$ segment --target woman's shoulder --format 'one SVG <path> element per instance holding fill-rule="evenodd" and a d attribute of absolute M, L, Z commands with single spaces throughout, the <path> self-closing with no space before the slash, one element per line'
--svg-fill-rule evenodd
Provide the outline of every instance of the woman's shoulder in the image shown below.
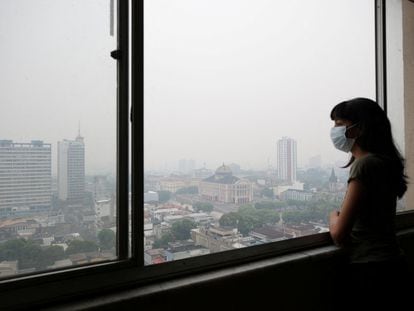
<path fill-rule="evenodd" d="M 366 166 L 364 165 L 373 166 L 382 166 L 387 164 L 390 163 L 390 159 L 386 156 L 374 153 L 369 153 L 355 160 L 354 163 L 355 166 Z"/>
<path fill-rule="evenodd" d="M 375 176 L 378 174 L 382 174 L 388 170 L 390 162 L 388 158 L 381 155 L 370 153 L 360 158 L 356 159 L 353 164 L 350 171 L 350 176 L 355 177 L 361 175 L 366 175 Z"/>

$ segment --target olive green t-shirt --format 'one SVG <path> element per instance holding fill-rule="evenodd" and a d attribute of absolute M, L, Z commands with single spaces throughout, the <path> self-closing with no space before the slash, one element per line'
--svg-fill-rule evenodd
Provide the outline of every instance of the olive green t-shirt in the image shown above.
<path fill-rule="evenodd" d="M 350 237 L 350 241 L 347 247 L 349 251 L 351 262 L 356 263 L 387 260 L 399 256 L 401 252 L 396 239 L 395 230 L 396 196 L 392 179 L 392 162 L 386 157 L 373 154 L 372 153 L 355 160 L 351 167 L 349 176 L 348 183 L 354 180 L 360 181 L 364 187 L 364 197 L 363 202 L 358 209 L 356 220 L 352 229 Z"/>

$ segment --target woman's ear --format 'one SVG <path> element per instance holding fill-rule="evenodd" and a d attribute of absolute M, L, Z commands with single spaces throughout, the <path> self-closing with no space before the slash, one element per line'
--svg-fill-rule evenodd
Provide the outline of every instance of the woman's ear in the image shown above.
<path fill-rule="evenodd" d="M 360 129 L 358 127 L 354 127 L 353 130 L 353 138 L 358 138 L 360 135 Z"/>
<path fill-rule="evenodd" d="M 346 135 L 347 138 L 351 138 L 355 139 L 359 137 L 360 135 L 360 130 L 358 126 L 354 126 L 356 127 L 353 127 L 347 130 Z"/>

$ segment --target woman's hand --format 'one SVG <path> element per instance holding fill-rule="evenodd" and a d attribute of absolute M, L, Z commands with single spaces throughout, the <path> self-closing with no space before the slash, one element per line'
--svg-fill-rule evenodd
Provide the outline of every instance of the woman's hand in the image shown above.
<path fill-rule="evenodd" d="M 334 210 L 330 212 L 329 219 L 329 223 L 330 225 L 334 223 L 336 223 L 337 220 L 340 214 L 341 213 L 337 210 Z"/>
<path fill-rule="evenodd" d="M 356 180 L 352 180 L 348 185 L 348 189 L 346 194 L 341 208 L 341 212 L 335 210 L 330 213 L 329 218 L 329 224 L 330 234 L 333 240 L 336 245 L 342 245 L 349 236 L 349 234 L 352 229 L 355 219 L 356 215 L 363 204 L 362 203 L 366 192 L 363 185 L 360 181 Z"/>

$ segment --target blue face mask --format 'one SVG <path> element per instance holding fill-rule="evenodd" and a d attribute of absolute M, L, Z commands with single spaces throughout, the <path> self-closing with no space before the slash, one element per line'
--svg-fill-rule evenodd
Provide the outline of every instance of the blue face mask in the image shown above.
<path fill-rule="evenodd" d="M 355 124 L 352 125 L 348 127 L 344 126 L 338 126 L 331 128 L 331 132 L 330 133 L 331 139 L 335 147 L 339 150 L 346 152 L 350 152 L 355 142 L 355 139 L 346 137 L 346 131 L 351 128 L 357 125 Z"/>

